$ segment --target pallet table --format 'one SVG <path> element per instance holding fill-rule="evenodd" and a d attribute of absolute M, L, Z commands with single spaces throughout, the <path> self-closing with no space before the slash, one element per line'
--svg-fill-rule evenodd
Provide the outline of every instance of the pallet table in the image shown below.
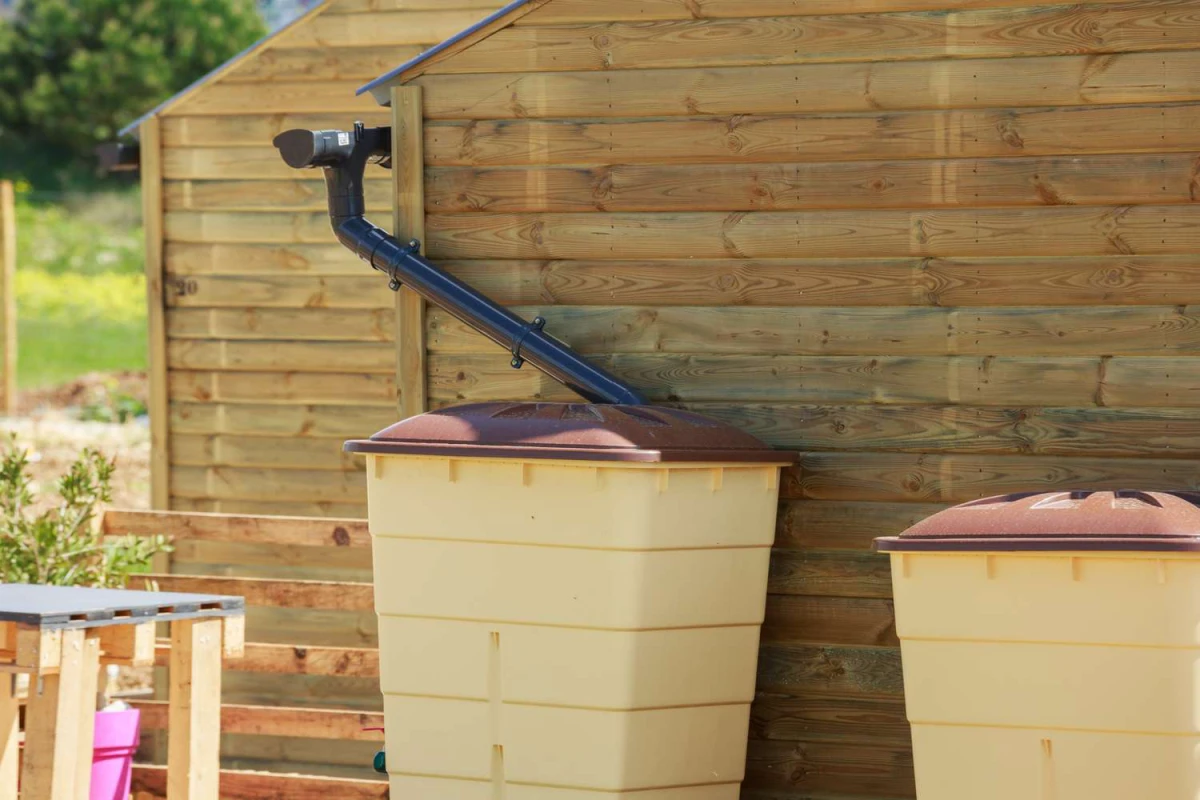
<path fill-rule="evenodd" d="M 241 597 L 193 594 L 0 584 L 0 673 L 26 673 L 32 676 L 26 715 L 25 757 L 20 772 L 21 800 L 87 800 L 93 747 L 95 701 L 100 664 L 153 665 L 156 623 L 169 622 L 170 634 L 167 797 L 171 800 L 218 800 L 221 670 L 222 657 L 240 657 L 243 649 L 245 604 Z M 12 674 L 0 676 L 0 800 L 16 800 L 18 770 L 17 763 L 18 708 Z"/>

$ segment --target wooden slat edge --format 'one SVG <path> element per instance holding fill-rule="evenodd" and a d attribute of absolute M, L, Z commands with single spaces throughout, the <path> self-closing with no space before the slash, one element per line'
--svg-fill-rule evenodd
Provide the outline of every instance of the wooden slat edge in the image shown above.
<path fill-rule="evenodd" d="M 374 588 L 372 583 L 276 580 L 270 579 L 147 574 L 131 577 L 131 588 L 143 588 L 153 584 L 163 591 L 240 596 L 244 598 L 248 606 L 258 606 L 299 609 L 321 609 L 351 611 L 373 611 Z"/>
<path fill-rule="evenodd" d="M 260 706 L 222 705 L 221 728 L 222 734 L 236 734 L 361 741 L 383 741 L 382 731 L 367 731 L 363 728 L 383 728 L 383 713 L 347 710 Z M 163 730 L 167 729 L 169 704 L 165 701 L 140 701 L 130 704 L 141 711 L 141 726 L 148 730 Z"/>
<path fill-rule="evenodd" d="M 384 800 L 389 796 L 388 783 L 384 781 L 373 781 L 228 770 L 220 770 L 220 795 L 223 800 L 261 800 L 268 797 L 287 798 L 297 800 Z M 132 795 L 139 800 L 166 797 L 167 771 L 165 767 L 154 765 L 135 765 L 133 772 Z"/>
<path fill-rule="evenodd" d="M 193 512 L 177 512 L 109 510 L 103 514 L 102 529 L 106 535 L 122 535 L 151 536 L 161 534 L 176 538 L 218 542 L 365 548 L 372 547 L 366 520 L 304 517 L 275 517 Z"/>
<path fill-rule="evenodd" d="M 274 674 L 377 679 L 379 675 L 379 650 L 368 648 L 323 647 L 280 644 L 246 643 L 243 658 L 224 665 L 227 671 Z M 169 659 L 169 642 L 161 639 L 157 644 L 155 662 L 157 666 L 167 666 Z"/>

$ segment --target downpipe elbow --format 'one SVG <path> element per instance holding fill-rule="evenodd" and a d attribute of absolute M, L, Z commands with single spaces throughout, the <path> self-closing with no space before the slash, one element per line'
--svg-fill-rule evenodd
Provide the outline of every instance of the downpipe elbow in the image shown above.
<path fill-rule="evenodd" d="M 517 369 L 526 361 L 594 403 L 645 405 L 645 399 L 629 384 L 583 358 L 566 344 L 548 335 L 537 322 L 531 324 L 420 256 L 420 243 L 414 240 L 406 245 L 365 218 L 363 175 L 368 163 L 390 166 L 390 128 L 367 128 L 356 122 L 353 132 L 289 130 L 274 139 L 286 163 L 295 168 L 324 168 L 331 224 L 338 242 L 389 278 L 389 286 L 394 292 L 406 284 L 427 301 L 435 303 L 498 344 L 512 350 L 512 366 Z"/>

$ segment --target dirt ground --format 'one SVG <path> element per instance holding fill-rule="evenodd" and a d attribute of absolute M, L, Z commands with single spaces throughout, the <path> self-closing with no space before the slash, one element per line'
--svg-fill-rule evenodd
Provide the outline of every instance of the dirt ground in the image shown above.
<path fill-rule="evenodd" d="M 44 493 L 52 494 L 57 480 L 84 447 L 90 446 L 117 460 L 117 470 L 114 477 L 114 507 L 141 509 L 149 507 L 149 427 L 145 416 L 123 424 L 79 420 L 80 410 L 90 404 L 103 403 L 106 396 L 115 390 L 145 401 L 146 385 L 144 374 L 128 373 L 115 376 L 92 375 L 63 386 L 21 393 L 18 403 L 21 417 L 0 419 L 0 431 L 16 434 L 17 442 L 30 452 L 34 479 Z"/>

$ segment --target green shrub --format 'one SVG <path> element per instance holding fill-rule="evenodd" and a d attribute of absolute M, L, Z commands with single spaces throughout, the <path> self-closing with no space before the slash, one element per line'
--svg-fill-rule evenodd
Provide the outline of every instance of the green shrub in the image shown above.
<path fill-rule="evenodd" d="M 79 412 L 79 418 L 84 421 L 108 423 L 127 423 L 138 417 L 148 413 L 145 403 L 133 395 L 119 390 L 117 380 L 110 377 L 90 392 Z"/>
<path fill-rule="evenodd" d="M 57 483 L 58 501 L 48 508 L 39 508 L 30 474 L 28 453 L 10 439 L 0 459 L 0 582 L 120 588 L 131 573 L 146 571 L 153 555 L 170 549 L 165 537 L 104 537 L 96 524 L 99 504 L 111 501 L 111 483 L 116 463 L 94 449 L 86 448 Z"/>
<path fill-rule="evenodd" d="M 16 156 L 4 165 L 37 177 L 37 184 L 46 185 L 55 172 L 60 185 L 68 180 L 63 173 L 87 173 L 95 170 L 94 145 L 113 139 L 120 128 L 242 51 L 266 32 L 253 0 L 24 0 L 11 22 L 0 21 L 0 138 L 8 138 L 0 154 Z"/>

